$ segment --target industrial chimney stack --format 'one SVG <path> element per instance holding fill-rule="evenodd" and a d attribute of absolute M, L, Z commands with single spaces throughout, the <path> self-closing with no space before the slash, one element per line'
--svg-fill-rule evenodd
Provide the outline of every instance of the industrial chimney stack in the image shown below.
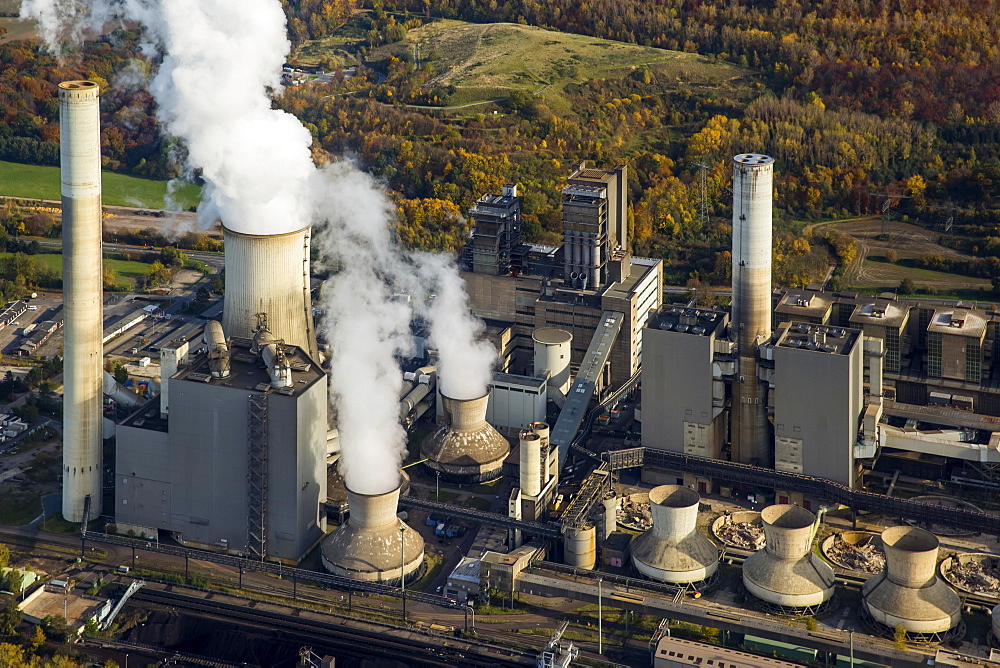
<path fill-rule="evenodd" d="M 103 390 L 101 168 L 99 110 L 99 85 L 89 81 L 70 81 L 59 84 L 62 215 L 63 239 L 63 282 L 65 313 L 64 356 L 64 437 L 62 513 L 67 522 L 83 521 L 86 497 L 91 497 L 90 518 L 102 514 L 102 394 Z"/>
<path fill-rule="evenodd" d="M 732 271 L 732 335 L 737 344 L 738 360 L 737 381 L 734 385 L 732 424 L 732 459 L 743 464 L 755 460 L 760 466 L 772 466 L 771 442 L 766 411 L 766 391 L 757 376 L 757 351 L 759 343 L 771 336 L 772 187 L 773 157 L 757 154 L 741 154 L 734 157 L 734 184 Z"/>

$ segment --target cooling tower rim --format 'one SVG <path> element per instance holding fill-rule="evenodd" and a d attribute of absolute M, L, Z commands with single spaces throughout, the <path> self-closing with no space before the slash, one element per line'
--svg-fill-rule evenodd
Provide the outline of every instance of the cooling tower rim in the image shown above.
<path fill-rule="evenodd" d="M 783 529 L 802 529 L 812 526 L 815 521 L 815 516 L 812 512 L 793 504 L 778 504 L 764 508 L 761 512 L 761 518 L 764 524 Z"/>
<path fill-rule="evenodd" d="M 700 504 L 700 495 L 695 491 L 687 487 L 680 485 L 662 485 L 656 487 L 649 491 L 648 495 L 650 503 L 667 508 L 688 508 Z"/>
<path fill-rule="evenodd" d="M 932 533 L 922 528 L 903 525 L 887 528 L 882 532 L 881 537 L 884 545 L 902 552 L 917 553 L 925 553 L 937 551 L 940 546 L 940 540 Z"/>
<path fill-rule="evenodd" d="M 63 81 L 58 84 L 58 88 L 66 90 L 77 90 L 97 87 L 98 83 L 87 80 L 73 80 L 71 81 Z"/>
<path fill-rule="evenodd" d="M 348 486 L 345 478 L 345 487 L 351 494 L 361 498 L 376 498 L 385 497 L 401 491 L 402 487 L 402 478 L 400 478 L 400 482 L 393 488 L 385 492 L 380 493 L 368 494 L 355 491 Z"/>
<path fill-rule="evenodd" d="M 442 389 L 441 396 L 443 401 L 458 403 L 467 403 L 480 401 L 488 397 L 491 393 L 491 389 L 489 387 L 486 392 L 479 396 L 471 398 L 459 398 L 447 395 Z"/>
<path fill-rule="evenodd" d="M 231 234 L 236 236 L 252 238 L 264 238 L 287 237 L 299 235 L 309 230 L 312 226 L 311 224 L 297 230 L 288 232 L 282 232 L 270 234 L 255 234 L 239 231 L 229 227 L 223 222 L 222 227 L 224 234 Z"/>

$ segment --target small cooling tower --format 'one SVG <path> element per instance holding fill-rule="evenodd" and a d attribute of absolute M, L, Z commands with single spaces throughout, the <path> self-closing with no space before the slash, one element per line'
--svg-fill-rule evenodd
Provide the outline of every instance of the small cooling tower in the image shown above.
<path fill-rule="evenodd" d="M 696 529 L 700 499 L 699 493 L 686 487 L 674 485 L 662 485 L 648 492 L 653 524 L 652 528 L 633 540 L 630 547 L 634 567 L 643 575 L 651 579 L 669 583 L 686 584 L 708 580 L 717 571 L 719 553 L 717 547 Z"/>
<path fill-rule="evenodd" d="M 444 422 L 432 433 L 425 438 L 421 445 L 421 457 L 427 460 L 426 465 L 444 479 L 460 483 L 480 482 L 492 480 L 500 476 L 502 464 L 510 452 L 510 446 L 506 439 L 485 420 L 489 397 L 488 393 L 481 397 L 469 400 L 460 400 L 442 395 L 444 410 Z"/>
<path fill-rule="evenodd" d="M 384 494 L 366 495 L 347 489 L 350 515 L 348 520 L 323 543 L 321 551 L 323 567 L 333 574 L 363 581 L 374 581 L 398 584 L 402 574 L 408 581 L 418 578 L 423 565 L 424 541 L 419 534 L 396 516 L 400 487 Z"/>
<path fill-rule="evenodd" d="M 766 543 L 764 548 L 747 558 L 743 566 L 743 583 L 749 593 L 765 604 L 787 612 L 810 612 L 830 599 L 834 592 L 835 577 L 832 568 L 811 550 L 814 534 L 815 514 L 799 506 L 783 504 L 766 507 L 761 513 Z"/>
<path fill-rule="evenodd" d="M 937 576 L 936 569 L 939 540 L 934 534 L 916 527 L 896 526 L 885 530 L 882 534 L 883 550 L 886 557 L 886 569 L 866 581 L 862 588 L 864 611 L 889 634 L 900 624 L 909 634 L 941 634 L 956 628 L 960 623 L 961 603 L 959 596 L 942 580 Z"/>

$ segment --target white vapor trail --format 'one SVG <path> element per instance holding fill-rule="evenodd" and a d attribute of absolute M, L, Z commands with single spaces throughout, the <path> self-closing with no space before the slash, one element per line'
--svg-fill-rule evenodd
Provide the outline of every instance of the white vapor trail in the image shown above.
<path fill-rule="evenodd" d="M 415 312 L 428 318 L 432 340 L 439 349 L 442 388 L 454 398 L 475 398 L 485 393 L 495 355 L 491 347 L 477 342 L 482 325 L 470 316 L 461 278 L 449 259 L 426 254 L 408 255 L 396 244 L 392 229 L 395 207 L 371 177 L 343 162 L 319 170 L 311 159 L 311 135 L 294 116 L 273 108 L 271 99 L 280 89 L 280 71 L 290 47 L 285 30 L 285 17 L 279 0 L 22 0 L 21 17 L 39 20 L 40 33 L 51 51 L 59 52 L 61 43 L 80 41 L 82 35 L 97 33 L 112 21 L 142 24 L 146 32 L 146 52 L 163 58 L 149 84 L 166 131 L 182 140 L 190 168 L 200 170 L 207 185 L 199 215 L 206 225 L 220 218 L 229 229 L 252 234 L 276 234 L 299 230 L 316 223 L 312 241 L 327 261 L 342 268 L 324 287 L 322 299 L 328 315 L 323 324 L 333 351 L 330 372 L 331 402 L 336 412 L 342 447 L 341 470 L 350 489 L 365 494 L 385 493 L 398 485 L 406 434 L 399 422 L 399 393 L 403 381 L 397 358 L 411 349 L 410 322 Z M 394 296 L 405 292 L 413 301 Z"/>

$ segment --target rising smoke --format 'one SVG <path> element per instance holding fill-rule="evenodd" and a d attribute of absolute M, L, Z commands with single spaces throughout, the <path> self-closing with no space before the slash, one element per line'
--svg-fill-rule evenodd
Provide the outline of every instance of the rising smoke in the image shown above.
<path fill-rule="evenodd" d="M 403 383 L 397 357 L 413 347 L 409 325 L 415 312 L 429 320 L 432 342 L 439 348 L 442 389 L 454 398 L 475 398 L 485 393 L 496 351 L 477 341 L 482 325 L 470 317 L 462 282 L 449 257 L 406 254 L 393 240 L 394 206 L 372 178 L 343 162 L 318 170 L 310 158 L 311 135 L 296 118 L 272 107 L 272 95 L 280 89 L 280 71 L 290 46 L 285 33 L 285 19 L 279 0 L 22 0 L 21 17 L 40 21 L 40 33 L 52 51 L 88 32 L 97 33 L 110 21 L 138 22 L 145 26 L 149 53 L 162 55 L 162 62 L 149 84 L 167 132 L 183 140 L 190 169 L 200 169 L 207 185 L 199 215 L 207 225 L 220 218 L 229 229 L 252 234 L 281 234 L 317 224 L 312 240 L 326 261 L 342 268 L 324 287 L 322 299 L 327 315 L 324 324 L 332 350 L 330 385 L 342 446 L 341 470 L 350 489 L 365 494 L 383 493 L 397 487 L 406 434 L 399 422 L 399 392 Z"/>

